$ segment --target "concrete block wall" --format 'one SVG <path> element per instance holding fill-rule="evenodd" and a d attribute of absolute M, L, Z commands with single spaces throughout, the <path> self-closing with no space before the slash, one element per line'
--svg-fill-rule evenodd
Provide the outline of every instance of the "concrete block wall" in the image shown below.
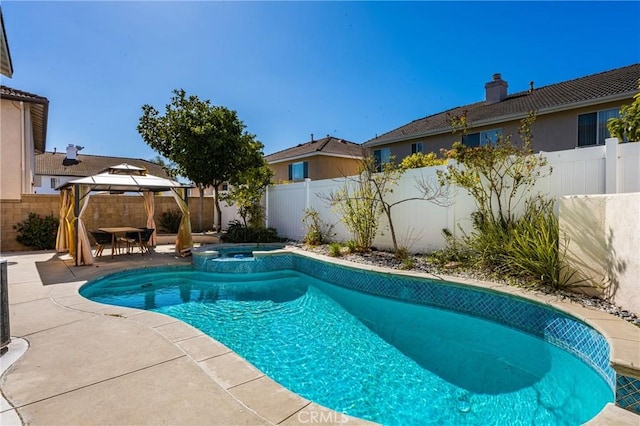
<path fill-rule="evenodd" d="M 92 195 L 84 216 L 85 224 L 88 230 L 97 229 L 101 227 L 132 226 L 146 226 L 146 215 L 142 196 L 122 195 Z M 33 250 L 16 241 L 17 233 L 13 226 L 27 218 L 31 212 L 43 215 L 53 214 L 57 218 L 59 214 L 60 195 L 36 194 L 23 194 L 21 200 L 0 200 L 0 252 L 20 251 Z M 160 215 L 164 212 L 178 209 L 175 199 L 170 196 L 157 196 L 155 200 L 155 212 L 154 217 L 158 226 Z M 199 220 L 199 197 L 190 197 L 188 201 L 190 207 L 192 227 L 193 232 L 201 232 L 197 225 Z M 204 200 L 203 226 L 205 231 L 212 227 L 213 219 L 213 202 L 210 198 Z M 230 220 L 230 218 L 223 215 L 223 220 Z"/>
<path fill-rule="evenodd" d="M 560 201 L 559 220 L 561 234 L 565 237 L 566 259 L 575 274 L 572 279 L 575 284 L 582 286 L 587 285 L 593 287 L 579 289 L 588 294 L 596 294 L 632 312 L 640 312 L 640 192 L 623 194 L 589 195 L 563 197 Z"/>
<path fill-rule="evenodd" d="M 32 248 L 26 247 L 16 241 L 17 232 L 13 227 L 27 218 L 31 212 L 44 216 L 53 214 L 55 218 L 59 216 L 59 196 L 44 196 L 33 194 L 29 195 L 22 195 L 22 200 L 0 200 L 0 252 L 28 250 L 33 250 Z"/>

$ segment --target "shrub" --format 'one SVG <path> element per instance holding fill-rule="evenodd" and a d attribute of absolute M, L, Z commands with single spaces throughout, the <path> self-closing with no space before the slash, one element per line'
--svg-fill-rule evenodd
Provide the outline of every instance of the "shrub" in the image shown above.
<path fill-rule="evenodd" d="M 568 273 L 567 266 L 564 261 L 565 252 L 560 249 L 560 234 L 558 220 L 553 211 L 553 201 L 539 201 L 528 204 L 525 214 L 515 225 L 511 232 L 503 256 L 501 268 L 507 275 L 534 279 L 554 290 L 566 288 L 573 274 Z"/>
<path fill-rule="evenodd" d="M 180 222 L 182 217 L 181 211 L 177 209 L 173 209 L 162 213 L 159 218 L 159 227 L 162 231 L 170 233 L 177 233 L 179 229 Z"/>
<path fill-rule="evenodd" d="M 350 254 L 351 253 L 356 253 L 357 251 L 357 247 L 356 243 L 352 240 L 350 240 L 346 242 L 346 246 Z"/>
<path fill-rule="evenodd" d="M 444 165 L 447 163 L 447 160 L 443 158 L 439 158 L 436 154 L 432 152 L 428 153 L 424 153 L 418 152 L 404 158 L 399 166 L 403 169 L 408 169 Z"/>
<path fill-rule="evenodd" d="M 445 228 L 442 231 L 445 241 L 445 248 L 431 253 L 428 257 L 431 261 L 441 265 L 445 265 L 451 262 L 462 263 L 469 261 L 469 251 L 464 242 L 456 238 L 455 237 L 450 230 Z"/>
<path fill-rule="evenodd" d="M 394 255 L 397 260 L 404 261 L 404 260 L 409 258 L 409 253 L 407 247 L 399 247 L 398 250 L 395 251 Z"/>
<path fill-rule="evenodd" d="M 221 241 L 227 243 L 259 243 L 280 242 L 285 241 L 278 236 L 275 228 L 270 228 L 250 226 L 246 226 L 237 220 L 235 220 L 229 223 L 229 227 L 225 233 L 221 235 Z"/>
<path fill-rule="evenodd" d="M 26 246 L 42 250 L 55 249 L 57 233 L 59 222 L 52 214 L 45 216 L 39 215 L 35 213 L 29 213 L 28 218 L 14 226 L 18 233 L 16 240 Z"/>
<path fill-rule="evenodd" d="M 330 240 L 334 233 L 332 232 L 333 226 L 324 222 L 321 220 L 317 211 L 313 209 L 306 209 L 305 214 L 303 218 L 303 222 L 307 230 L 303 240 L 307 244 L 313 246 L 322 244 Z"/>
<path fill-rule="evenodd" d="M 413 258 L 411 257 L 406 257 L 402 259 L 402 264 L 400 267 L 400 269 L 405 270 L 410 270 L 414 268 L 415 266 L 415 262 Z"/>
<path fill-rule="evenodd" d="M 340 257 L 342 253 L 342 246 L 340 243 L 334 242 L 330 244 L 328 248 L 328 252 L 329 256 L 336 257 Z"/>

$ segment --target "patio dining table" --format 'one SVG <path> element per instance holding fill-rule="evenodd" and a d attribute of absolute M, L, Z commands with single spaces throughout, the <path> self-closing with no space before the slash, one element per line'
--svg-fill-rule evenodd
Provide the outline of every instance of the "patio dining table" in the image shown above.
<path fill-rule="evenodd" d="M 103 228 L 99 228 L 99 230 L 105 232 L 110 233 L 112 238 L 111 247 L 111 256 L 113 259 L 115 252 L 117 239 L 119 234 L 134 233 L 134 232 L 138 234 L 138 241 L 141 247 L 142 245 L 142 235 L 143 229 L 132 227 L 107 227 Z M 140 254 L 144 255 L 144 251 L 142 249 Z"/>

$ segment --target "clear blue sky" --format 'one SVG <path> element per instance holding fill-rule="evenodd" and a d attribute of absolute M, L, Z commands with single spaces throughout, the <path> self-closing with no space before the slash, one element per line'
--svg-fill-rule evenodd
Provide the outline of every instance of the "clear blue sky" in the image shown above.
<path fill-rule="evenodd" d="M 264 144 L 266 155 L 309 140 L 312 132 L 317 138 L 329 134 L 359 143 L 421 117 L 484 99 L 484 84 L 498 71 L 509 84 L 509 93 L 528 89 L 531 80 L 537 87 L 640 62 L 640 2 L 338 2 L 28 2 L 4 0 L 2 8 L 14 69 L 13 79 L 2 78 L 2 84 L 49 98 L 50 104 L 47 150 L 62 150 L 70 143 L 85 146 L 82 153 L 150 159 L 158 155 L 142 141 L 136 130 L 142 104 L 150 104 L 162 111 L 170 99 L 172 89 L 178 88 L 236 111 L 249 130 Z"/>

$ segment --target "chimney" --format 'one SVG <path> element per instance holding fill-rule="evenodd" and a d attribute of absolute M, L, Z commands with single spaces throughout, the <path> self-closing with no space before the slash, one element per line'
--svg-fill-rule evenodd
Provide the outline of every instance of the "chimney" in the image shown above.
<path fill-rule="evenodd" d="M 485 84 L 486 97 L 485 104 L 492 104 L 497 103 L 501 101 L 506 98 L 507 94 L 507 89 L 508 85 L 506 81 L 502 80 L 500 72 L 492 75 L 492 81 Z"/>
<path fill-rule="evenodd" d="M 315 134 L 311 133 L 311 141 L 313 144 L 314 140 L 314 135 Z"/>
<path fill-rule="evenodd" d="M 76 160 L 77 152 L 77 148 L 73 144 L 69 144 L 66 148 L 66 158 L 69 160 Z"/>

